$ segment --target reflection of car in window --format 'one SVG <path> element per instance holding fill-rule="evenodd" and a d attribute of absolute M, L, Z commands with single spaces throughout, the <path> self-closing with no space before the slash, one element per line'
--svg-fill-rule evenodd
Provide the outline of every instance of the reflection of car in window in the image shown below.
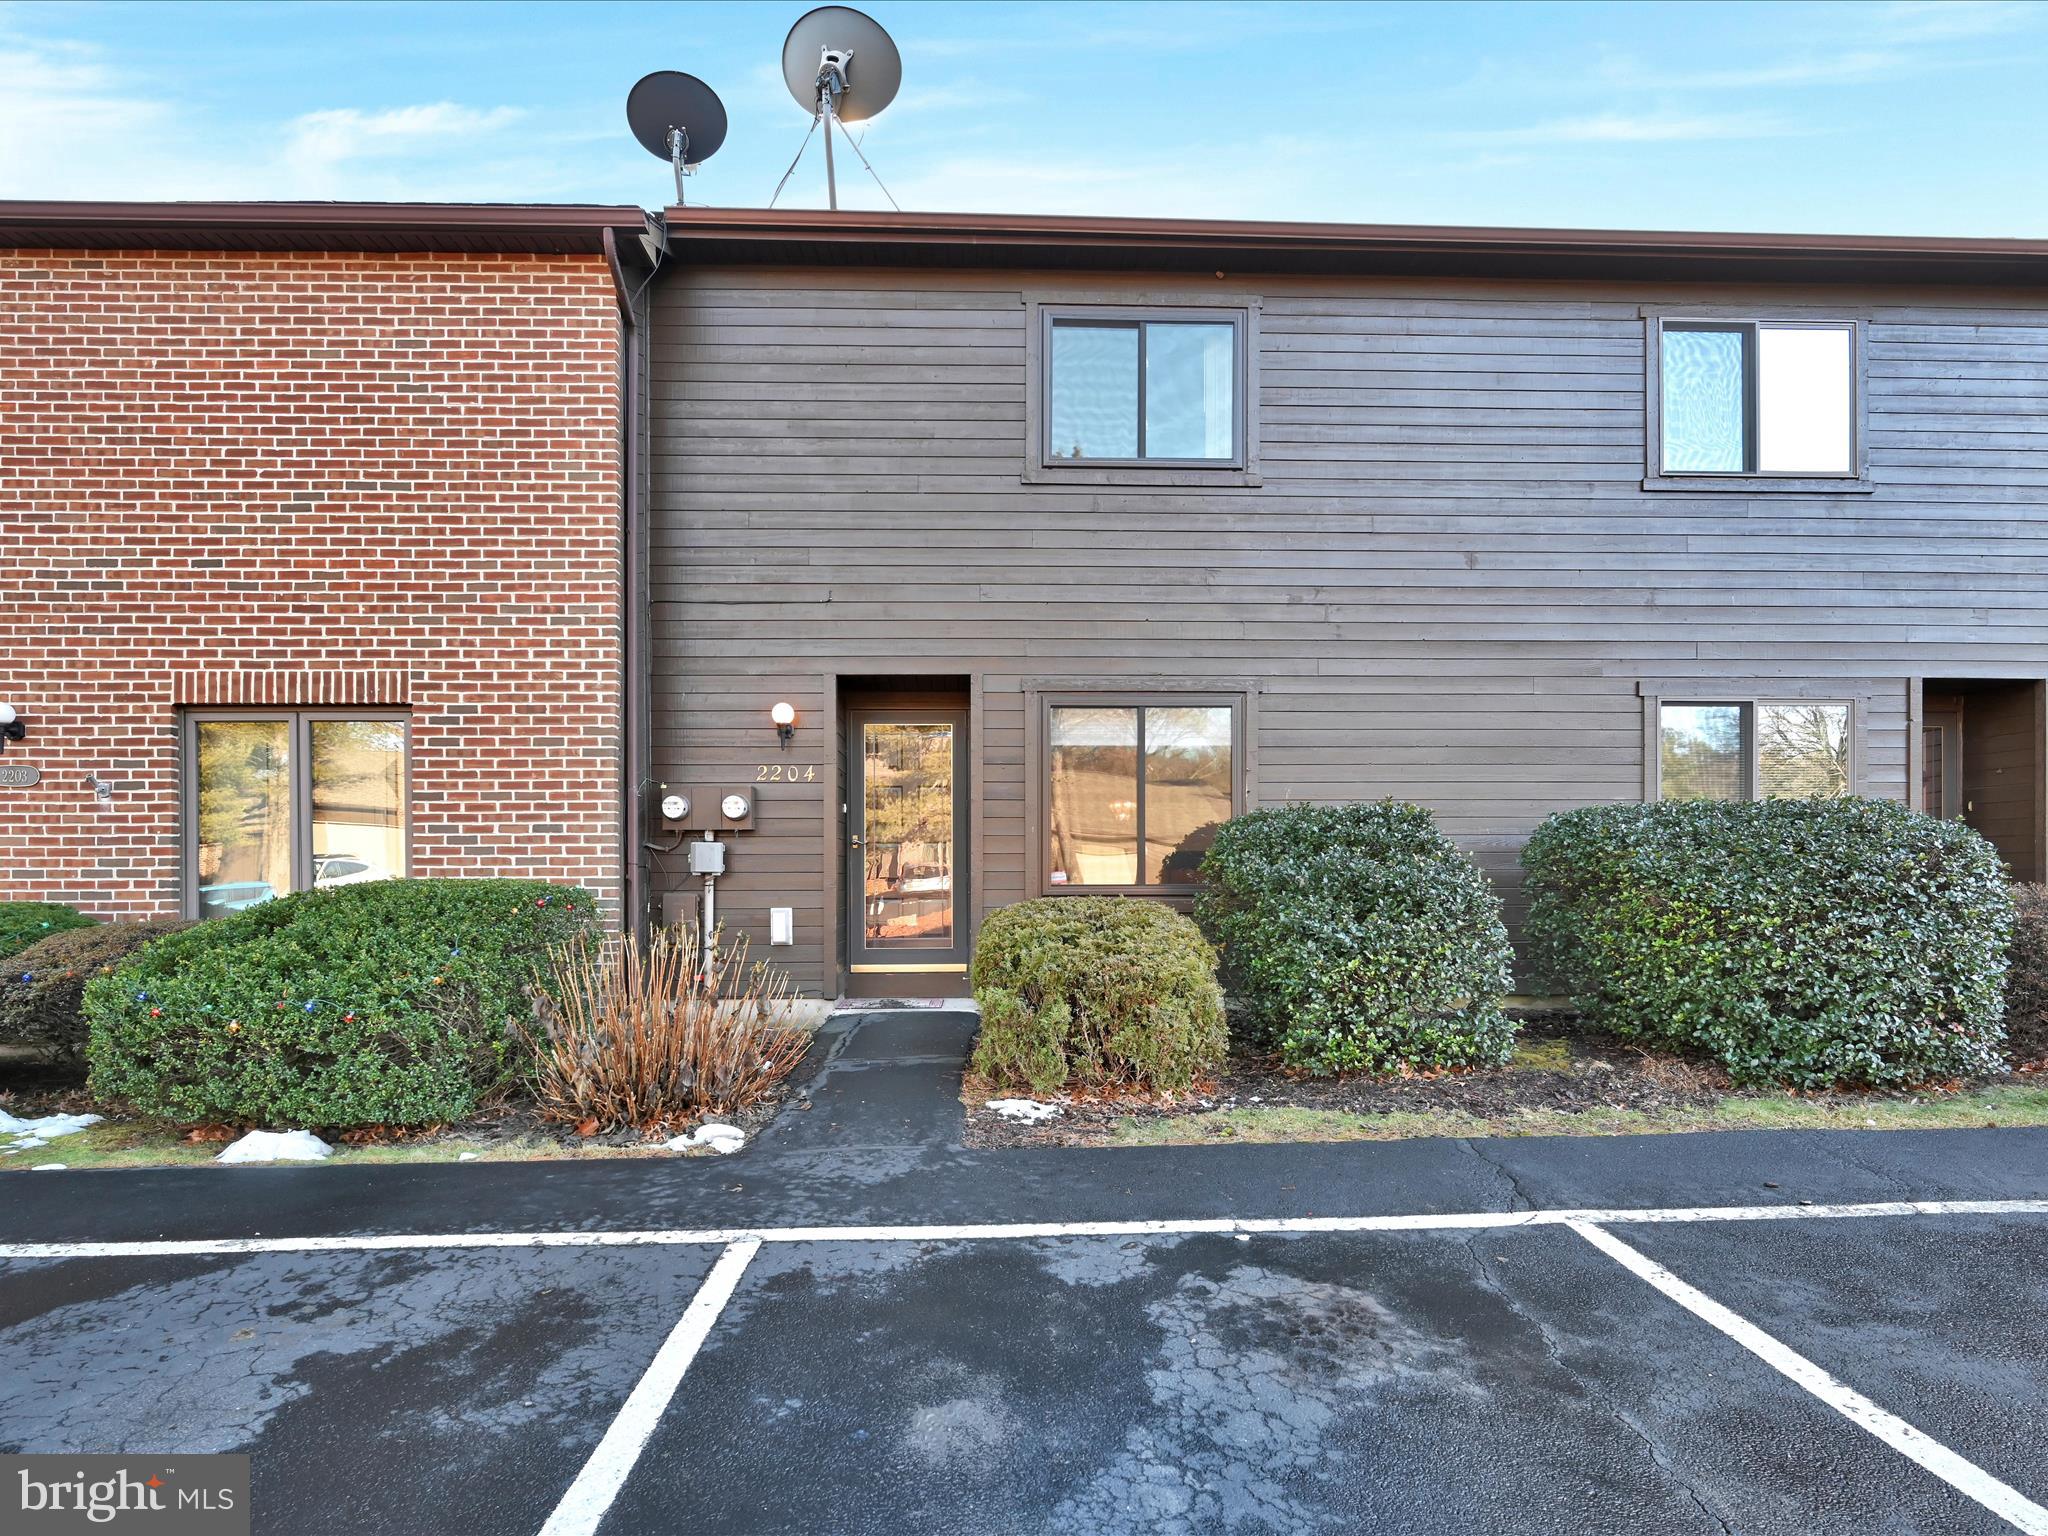
<path fill-rule="evenodd" d="M 315 854 L 314 859 L 314 884 L 316 888 L 369 882 L 390 878 L 389 871 L 354 856 L 330 854 Z"/>
<path fill-rule="evenodd" d="M 275 898 L 276 892 L 272 883 L 261 881 L 222 883 L 199 887 L 200 909 L 205 912 L 227 912 L 244 910 Z"/>

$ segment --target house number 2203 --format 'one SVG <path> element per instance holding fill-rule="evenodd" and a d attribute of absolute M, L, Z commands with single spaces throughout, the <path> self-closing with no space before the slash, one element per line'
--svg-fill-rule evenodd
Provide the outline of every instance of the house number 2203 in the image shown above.
<path fill-rule="evenodd" d="M 817 765 L 776 764 L 757 764 L 756 782 L 815 782 L 817 775 Z"/>

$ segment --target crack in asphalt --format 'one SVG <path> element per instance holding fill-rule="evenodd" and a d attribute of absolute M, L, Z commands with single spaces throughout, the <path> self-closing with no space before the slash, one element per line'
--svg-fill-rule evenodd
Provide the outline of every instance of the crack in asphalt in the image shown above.
<path fill-rule="evenodd" d="M 1686 1496 L 1726 1536 L 1736 1536 L 1736 1527 L 1714 1507 L 1700 1488 L 1678 1467 L 1655 1436 L 1603 1390 L 1601 1384 L 1578 1371 L 1566 1357 L 1551 1327 L 1522 1306 L 1501 1282 L 1478 1248 L 1481 1233 L 1466 1237 L 1463 1243 L 1481 1288 L 1497 1299 L 1512 1315 L 1534 1329 L 1548 1359 L 1579 1388 L 1585 1399 L 1639 1440 L 1654 1462 Z"/>
<path fill-rule="evenodd" d="M 1525 1189 L 1518 1174 L 1504 1163 L 1480 1150 L 1473 1138 L 1456 1138 L 1455 1143 L 1504 1180 L 1511 1192 L 1509 1209 L 1535 1210 L 1539 1208 L 1536 1202 Z"/>

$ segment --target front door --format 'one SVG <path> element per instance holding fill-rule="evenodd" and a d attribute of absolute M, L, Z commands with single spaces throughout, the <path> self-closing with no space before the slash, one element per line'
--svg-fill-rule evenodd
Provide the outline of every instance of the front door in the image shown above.
<path fill-rule="evenodd" d="M 851 711 L 846 718 L 849 775 L 847 873 L 849 994 L 870 996 L 963 994 L 969 949 L 968 786 L 967 711 L 938 708 L 871 708 Z"/>

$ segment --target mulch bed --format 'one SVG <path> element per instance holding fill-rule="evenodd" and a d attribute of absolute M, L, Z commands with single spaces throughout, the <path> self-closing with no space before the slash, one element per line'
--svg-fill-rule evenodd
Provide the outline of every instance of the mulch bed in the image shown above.
<path fill-rule="evenodd" d="M 1595 1108 L 1649 1110 L 1710 1106 L 1732 1090 L 1724 1073 L 1713 1063 L 1649 1051 L 1606 1035 L 1581 1029 L 1569 1014 L 1522 1015 L 1524 1047 L 1559 1042 L 1569 1053 L 1570 1065 L 1561 1069 L 1523 1066 L 1398 1077 L 1364 1076 L 1311 1077 L 1288 1069 L 1269 1056 L 1236 1052 L 1217 1078 L 1174 1097 L 1061 1097 L 1061 1115 L 1038 1125 L 1021 1125 L 979 1107 L 991 1094 L 970 1079 L 967 1146 L 987 1148 L 1089 1144 L 1106 1140 L 1119 1119 L 1184 1117 L 1226 1109 L 1290 1107 L 1359 1113 L 1462 1111 L 1491 1118 L 1523 1110 L 1582 1111 Z"/>
<path fill-rule="evenodd" d="M 333 1145 L 429 1144 L 443 1140 L 462 1142 L 465 1150 L 484 1150 L 525 1140 L 551 1141 L 564 1148 L 655 1148 L 670 1136 L 686 1133 L 708 1120 L 733 1125 L 746 1132 L 750 1141 L 796 1097 L 805 1109 L 798 1085 L 808 1083 L 813 1062 L 808 1054 L 780 1085 L 744 1110 L 683 1121 L 657 1134 L 634 1128 L 579 1135 L 575 1127 L 544 1120 L 532 1100 L 509 1095 L 484 1105 L 466 1121 L 427 1128 L 370 1127 L 347 1131 L 307 1127 Z M 83 1069 L 23 1058 L 0 1061 L 0 1109 L 23 1120 L 68 1113 L 99 1113 L 116 1123 L 125 1117 L 94 1102 L 85 1089 Z M 234 1140 L 243 1128 L 209 1126 L 190 1128 L 186 1139 L 201 1142 Z"/>

